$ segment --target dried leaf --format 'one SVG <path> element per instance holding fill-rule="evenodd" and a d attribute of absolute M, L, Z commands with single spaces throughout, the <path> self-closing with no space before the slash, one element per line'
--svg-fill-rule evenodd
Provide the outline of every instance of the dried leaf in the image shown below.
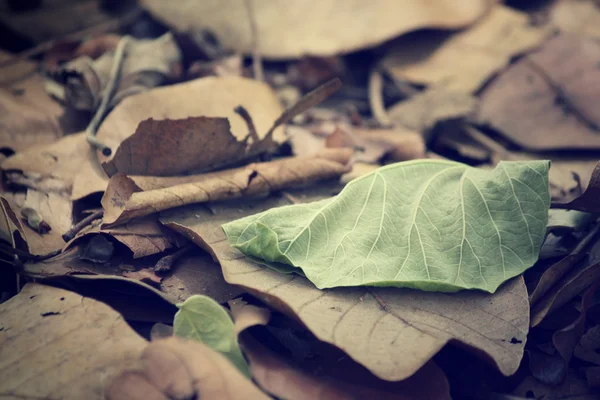
<path fill-rule="evenodd" d="M 427 27 L 456 28 L 468 25 L 481 16 L 487 9 L 490 2 L 483 0 L 472 0 L 457 4 L 448 0 L 431 4 L 404 0 L 392 2 L 379 0 L 365 4 L 361 2 L 351 3 L 329 0 L 286 4 L 275 1 L 265 1 L 255 2 L 252 8 L 257 29 L 259 48 L 262 55 L 269 58 L 288 58 L 308 55 L 317 56 L 336 55 L 375 45 L 412 30 Z M 142 5 L 159 20 L 164 22 L 179 31 L 192 32 L 206 29 L 214 33 L 221 44 L 227 49 L 247 53 L 252 53 L 252 37 L 247 10 L 235 1 L 204 2 L 200 5 L 193 1 L 182 2 L 176 6 L 155 0 L 143 0 Z M 374 24 L 364 24 L 365 19 L 378 22 Z"/>
<path fill-rule="evenodd" d="M 513 392 L 513 394 L 527 398 L 531 398 L 547 400 L 597 400 L 598 398 L 597 394 L 587 387 L 586 382 L 570 370 L 568 380 L 558 387 L 544 384 L 531 377 L 525 378 Z"/>
<path fill-rule="evenodd" d="M 575 349 L 575 357 L 595 364 L 600 365 L 600 325 L 595 325 L 588 330 L 581 338 Z"/>
<path fill-rule="evenodd" d="M 283 110 L 271 88 L 262 82 L 239 77 L 208 77 L 160 88 L 125 99 L 109 114 L 100 127 L 97 134 L 98 140 L 113 149 L 113 153 L 125 139 L 133 134 L 141 122 L 150 118 L 159 119 L 183 119 L 195 116 L 214 117 L 224 117 L 228 119 L 233 136 L 242 141 L 248 134 L 248 125 L 234 110 L 238 105 L 244 107 L 252 117 L 259 139 L 263 139 Z M 92 165 L 84 164 L 81 173 L 81 179 L 75 179 L 72 198 L 77 199 L 99 191 L 105 191 L 109 179 L 102 170 L 99 174 Z M 285 140 L 284 130 L 280 127 L 273 131 L 273 141 L 282 144 Z M 111 159 L 98 152 L 98 157 L 101 163 L 107 162 Z"/>
<path fill-rule="evenodd" d="M 160 284 L 162 281 L 162 277 L 158 276 L 154 270 L 147 268 L 146 269 L 142 269 L 135 271 L 125 271 L 122 275 L 127 278 L 132 279 L 138 280 L 145 283 L 152 284 Z"/>
<path fill-rule="evenodd" d="M 228 303 L 234 322 L 234 332 L 237 337 L 245 330 L 254 326 L 265 325 L 269 322 L 271 313 L 269 309 L 248 304 L 244 301 L 240 299 L 229 300 Z"/>
<path fill-rule="evenodd" d="M 522 273 L 537 261 L 539 249 L 545 237 L 549 203 L 547 183 L 548 162 L 502 162 L 492 171 L 473 168 L 460 163 L 437 160 L 420 160 L 389 165 L 349 183 L 338 196 L 312 203 L 277 208 L 222 225 L 230 244 L 249 256 L 264 260 L 264 264 L 280 263 L 299 268 L 318 289 L 346 286 L 384 286 L 407 287 L 430 291 L 452 292 L 464 289 L 481 289 L 492 293 L 505 281 Z"/>
<path fill-rule="evenodd" d="M 443 87 L 434 87 L 414 96 L 391 107 L 388 111 L 388 115 L 392 121 L 408 129 L 419 132 L 423 132 L 433 128 L 436 123 L 446 120 L 458 119 L 468 117 L 476 111 L 477 99 L 470 95 L 456 90 L 450 90 Z"/>
<path fill-rule="evenodd" d="M 30 253 L 34 255 L 44 255 L 53 252 L 62 248 L 65 244 L 62 238 L 62 233 L 66 232 L 71 226 L 72 205 L 71 201 L 54 193 L 46 194 L 30 189 L 29 188 L 25 202 L 22 207 L 8 202 L 4 205 L 12 208 L 12 213 L 20 215 L 23 208 L 34 209 L 40 218 L 53 229 L 41 235 L 36 228 L 30 226 L 26 223 L 21 224 L 23 229 Z"/>
<path fill-rule="evenodd" d="M 579 34 L 590 37 L 600 38 L 600 10 L 594 1 L 586 0 L 562 0 L 557 2 L 552 8 L 550 15 L 551 23 L 559 28 L 563 32 Z"/>
<path fill-rule="evenodd" d="M 119 83 L 115 90 L 111 105 L 115 105 L 125 97 L 144 92 L 163 83 L 169 78 L 177 78 L 182 72 L 181 61 L 182 55 L 172 34 L 169 32 L 158 38 L 152 40 L 127 38 L 126 52 L 122 64 Z M 115 41 L 111 40 L 106 52 L 96 59 L 83 54 L 93 49 L 84 47 L 79 49 L 80 57 L 61 66 L 57 73 L 58 79 L 65 84 L 65 101 L 68 106 L 81 110 L 95 111 L 99 106 L 110 80 L 115 57 L 115 49 L 110 47 Z"/>
<path fill-rule="evenodd" d="M 138 358 L 147 342 L 135 333 L 119 314 L 105 304 L 62 289 L 30 283 L 15 297 L 0 305 L 1 324 L 0 331 L 0 396 L 7 398 L 103 399 L 105 381 L 112 378 L 125 369 L 139 366 Z"/>
<path fill-rule="evenodd" d="M 593 106 L 597 101 L 597 93 L 592 89 L 600 85 L 600 71 L 596 66 L 600 58 L 600 44 L 590 39 L 569 35 L 559 35 L 549 40 L 537 51 L 531 53 L 518 61 L 488 86 L 482 94 L 479 115 L 480 122 L 496 129 L 519 146 L 539 151 L 572 149 L 591 150 L 600 149 L 600 112 Z"/>
<path fill-rule="evenodd" d="M 547 292 L 544 296 L 538 297 L 538 301 L 532 306 L 531 319 L 531 326 L 534 327 L 540 324 L 547 315 L 565 304 L 593 284 L 596 280 L 600 278 L 600 241 L 595 237 L 592 247 L 589 250 L 589 254 L 570 269 L 568 273 L 564 274 L 564 268 L 561 264 L 560 272 L 563 272 L 564 275 L 550 291 L 546 287 Z M 556 267 L 556 270 L 549 273 L 551 275 L 557 272 L 560 270 Z M 574 253 L 574 257 L 578 257 L 578 253 Z M 566 264 L 570 259 L 565 259 Z M 587 244 L 583 243 L 584 247 Z"/>
<path fill-rule="evenodd" d="M 194 340 L 204 344 L 213 350 L 223 354 L 244 376 L 249 376 L 248 365 L 239 347 L 233 322 L 227 311 L 219 304 L 209 297 L 201 295 L 193 295 L 182 303 L 177 305 L 179 309 L 174 318 L 174 335 L 180 337 Z"/>
<path fill-rule="evenodd" d="M 182 301 L 195 294 L 202 294 L 210 297 L 220 303 L 223 303 L 245 292 L 242 288 L 227 283 L 224 279 L 220 266 L 212 260 L 208 254 L 198 249 L 184 256 L 177 262 L 172 271 L 165 276 L 161 284 L 161 290 L 179 301 Z"/>
<path fill-rule="evenodd" d="M 142 354 L 143 369 L 139 371 L 126 371 L 111 382 L 107 389 L 107 400 L 163 400 L 167 398 L 180 399 L 192 399 L 269 400 L 268 396 L 263 393 L 239 372 L 226 358 L 201 343 L 180 338 L 173 337 L 166 339 L 160 339 L 149 344 Z"/>
<path fill-rule="evenodd" d="M 586 190 L 578 197 L 567 203 L 558 203 L 554 206 L 556 207 L 589 212 L 600 212 L 600 207 L 597 200 L 600 196 L 600 162 L 598 162 L 595 167 Z"/>
<path fill-rule="evenodd" d="M 455 339 L 487 353 L 504 375 L 515 373 L 521 360 L 529 323 L 529 305 L 523 280 L 518 278 L 501 287 L 494 295 L 477 292 L 445 294 L 394 288 L 346 288 L 320 291 L 305 279 L 296 275 L 282 275 L 249 260 L 228 245 L 220 225 L 238 218 L 288 203 L 285 199 L 271 198 L 260 202 L 247 201 L 214 207 L 214 214 L 200 205 L 165 212 L 160 221 L 171 229 L 186 235 L 198 245 L 206 249 L 220 261 L 227 281 L 246 288 L 269 304 L 297 318 L 322 341 L 335 345 L 379 377 L 386 380 L 402 380 L 412 375 L 419 369 L 450 340 Z M 303 201 L 311 201 L 314 197 L 309 197 Z"/>
<path fill-rule="evenodd" d="M 435 35 L 420 37 L 418 41 L 413 37 L 400 38 L 383 61 L 383 65 L 395 78 L 423 84 L 441 84 L 449 89 L 465 93 L 475 92 L 492 75 L 507 65 L 511 57 L 536 47 L 551 31 L 546 28 L 529 26 L 528 15 L 498 4 L 474 25 L 460 33 L 452 35 Z"/>
<path fill-rule="evenodd" d="M 85 137 L 85 132 L 64 137 L 52 144 L 37 146 L 13 155 L 1 164 L 9 182 L 13 182 L 45 193 L 70 194 L 74 180 L 78 177 L 84 181 L 89 174 L 82 171 L 82 165 L 95 163 L 95 154 L 91 151 L 90 146 Z M 103 171 L 98 164 L 99 171 L 104 175 Z"/>
<path fill-rule="evenodd" d="M 72 246 L 80 242 L 85 238 L 89 238 L 100 234 L 108 235 L 125 245 L 131 251 L 134 258 L 143 257 L 161 252 L 172 247 L 178 247 L 182 241 L 170 232 L 165 230 L 156 222 L 156 218 L 148 217 L 131 221 L 116 227 L 107 228 L 95 226 L 81 231 L 72 241 L 67 244 L 67 248 Z"/>
<path fill-rule="evenodd" d="M 178 184 L 182 178 L 154 178 L 152 184 L 165 188 L 145 191 L 139 191 L 140 187 L 135 184 L 136 180 L 118 173 L 112 178 L 102 200 L 102 204 L 105 210 L 104 227 L 115 226 L 131 220 L 171 208 L 189 204 L 251 196 L 263 196 L 284 188 L 307 185 L 320 181 L 338 177 L 349 170 L 347 165 L 352 152 L 343 149 L 329 151 L 312 157 L 300 157 L 288 158 L 270 162 L 252 164 L 241 168 L 188 177 L 190 183 Z M 167 186 L 173 180 L 177 182 L 175 186 Z M 149 181 L 137 178 L 138 181 Z"/>
<path fill-rule="evenodd" d="M 388 382 L 375 377 L 358 364 L 347 358 L 339 362 L 337 366 L 327 365 L 316 374 L 288 363 L 289 362 L 270 349 L 254 340 L 245 336 L 242 341 L 244 351 L 249 360 L 252 375 L 259 385 L 267 392 L 276 397 L 291 400 L 320 400 L 331 399 L 348 400 L 357 398 L 391 400 L 450 399 L 448 384 L 442 370 L 432 362 L 428 363 L 411 377 L 401 382 Z"/>
<path fill-rule="evenodd" d="M 133 135 L 124 140 L 118 148 L 113 159 L 102 165 L 109 176 L 121 173 L 130 175 L 169 176 L 182 174 L 192 171 L 198 172 L 215 170 L 224 166 L 238 163 L 263 153 L 271 152 L 278 146 L 269 135 L 259 141 L 255 141 L 248 135 L 241 141 L 231 134 L 230 125 L 227 118 L 193 117 L 179 120 L 157 120 L 149 119 L 141 122 Z"/>

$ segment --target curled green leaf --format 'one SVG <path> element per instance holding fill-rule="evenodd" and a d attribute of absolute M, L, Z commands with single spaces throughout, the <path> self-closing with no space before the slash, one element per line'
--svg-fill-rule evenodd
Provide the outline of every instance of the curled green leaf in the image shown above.
<path fill-rule="evenodd" d="M 493 170 L 478 169 L 456 162 L 437 160 L 417 160 L 386 166 L 349 183 L 338 196 L 313 203 L 292 205 L 274 209 L 225 224 L 223 228 L 231 244 L 249 256 L 259 258 L 268 263 L 282 263 L 297 267 L 319 288 L 362 285 L 407 287 L 430 291 L 454 292 L 463 289 L 481 289 L 492 293 L 505 281 L 522 273 L 537 261 L 540 248 L 545 236 L 550 200 L 548 185 L 549 161 L 502 162 Z"/>
<path fill-rule="evenodd" d="M 237 337 L 234 332 L 234 325 L 230 316 L 226 310 L 218 303 L 209 297 L 201 295 L 193 295 L 187 299 L 182 303 L 177 305 L 179 309 L 174 318 L 174 335 L 195 340 L 203 343 L 212 349 L 221 353 L 225 356 L 244 374 L 249 377 L 249 371 L 247 363 L 238 344 Z"/>

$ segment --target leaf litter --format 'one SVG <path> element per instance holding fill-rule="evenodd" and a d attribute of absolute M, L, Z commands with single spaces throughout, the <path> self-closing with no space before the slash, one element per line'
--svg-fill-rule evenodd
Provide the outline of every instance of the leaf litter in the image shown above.
<path fill-rule="evenodd" d="M 36 46 L 14 55 L 3 53 L 0 134 L 1 195 L 0 238 L 1 335 L 18 346 L 1 346 L 6 364 L 0 397 L 73 398 L 342 398 L 439 399 L 462 398 L 595 398 L 600 384 L 597 352 L 600 334 L 597 180 L 596 66 L 600 61 L 593 21 L 600 14 L 594 1 L 566 0 L 529 5 L 471 0 L 459 3 L 377 2 L 360 6 L 331 1 L 289 6 L 246 0 L 243 8 L 229 3 L 173 6 L 146 0 L 140 3 L 148 12 L 117 10 L 113 20 Z M 45 342 L 44 353 L 17 350 Z M 61 8 L 67 19 L 81 11 Z M 402 278 L 388 274 L 401 265 Z M 82 379 L 64 381 L 74 370 Z"/>

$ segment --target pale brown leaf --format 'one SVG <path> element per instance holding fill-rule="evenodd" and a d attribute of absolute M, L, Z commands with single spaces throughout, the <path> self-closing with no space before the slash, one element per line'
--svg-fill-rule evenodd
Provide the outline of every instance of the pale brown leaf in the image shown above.
<path fill-rule="evenodd" d="M 454 35 L 435 35 L 420 37 L 418 41 L 413 37 L 400 38 L 383 62 L 383 66 L 396 78 L 422 84 L 440 84 L 452 90 L 469 93 L 475 92 L 493 74 L 507 65 L 511 57 L 536 47 L 551 32 L 547 28 L 529 26 L 528 15 L 498 4 L 478 22 L 462 32 Z"/>
<path fill-rule="evenodd" d="M 264 137 L 275 121 L 281 114 L 282 108 L 271 88 L 262 82 L 239 77 L 207 77 L 183 83 L 157 88 L 123 100 L 107 117 L 99 128 L 97 136 L 100 141 L 115 151 L 126 138 L 134 134 L 140 122 L 149 119 L 183 119 L 196 116 L 227 118 L 233 135 L 239 140 L 243 140 L 248 134 L 248 125 L 234 110 L 239 105 L 243 106 L 251 115 L 260 139 Z M 108 184 L 108 178 L 103 171 L 98 172 L 95 165 L 87 163 L 82 166 L 80 175 L 75 180 L 73 188 L 73 199 L 83 198 L 92 193 L 104 191 Z M 279 144 L 285 141 L 283 128 L 279 127 L 273 131 L 273 140 Z M 110 158 L 98 153 L 99 162 L 108 162 Z"/>
<path fill-rule="evenodd" d="M 491 2 L 484 0 L 472 0 L 457 2 L 448 0 L 427 3 L 404 0 L 398 1 L 378 0 L 365 3 L 359 0 L 346 1 L 329 0 L 292 3 L 273 1 L 255 1 L 252 8 L 256 25 L 260 53 L 267 58 L 288 58 L 309 55 L 327 56 L 343 53 L 378 44 L 409 31 L 425 27 L 456 28 L 465 26 L 473 22 L 487 10 Z M 144 0 L 141 4 L 158 19 L 180 31 L 194 31 L 205 29 L 214 32 L 219 41 L 225 48 L 249 54 L 252 50 L 252 36 L 247 9 L 234 0 L 222 1 L 205 1 L 200 4 L 192 0 L 181 2 L 176 6 L 156 0 Z M 376 23 L 365 23 L 365 21 L 376 21 Z"/>
<path fill-rule="evenodd" d="M 143 369 L 136 371 L 127 371 L 114 379 L 107 388 L 107 400 L 130 400 L 189 399 L 193 398 L 202 399 L 247 400 L 268 400 L 269 398 L 240 373 L 226 358 L 199 342 L 174 337 L 152 341 L 143 352 L 141 358 Z"/>
<path fill-rule="evenodd" d="M 114 226 L 138 218 L 171 208 L 189 204 L 223 200 L 242 197 L 263 196 L 284 188 L 309 185 L 319 181 L 338 177 L 349 170 L 348 164 L 352 151 L 345 149 L 335 149 L 310 157 L 293 157 L 270 162 L 251 164 L 241 168 L 188 177 L 188 183 L 180 183 L 182 178 L 152 178 L 152 185 L 161 186 L 165 189 L 142 191 L 135 181 L 146 181 L 142 178 L 130 178 L 120 173 L 112 177 L 101 203 L 105 209 L 104 226 Z M 172 181 L 179 182 L 174 186 L 169 186 Z"/>
<path fill-rule="evenodd" d="M 26 285 L 20 293 L 0 306 L 0 397 L 10 399 L 36 398 L 59 399 L 104 399 L 104 384 L 126 368 L 133 368 L 139 366 L 139 356 L 147 342 L 135 333 L 119 314 L 106 305 L 93 299 L 81 296 L 75 293 L 52 287 L 31 283 Z"/>
<path fill-rule="evenodd" d="M 595 89 L 600 83 L 600 71 L 597 66 L 600 56 L 600 44 L 593 40 L 572 35 L 559 35 L 549 40 L 538 50 L 531 53 L 514 64 L 498 78 L 491 83 L 482 94 L 478 118 L 481 123 L 493 127 L 515 143 L 525 148 L 540 151 L 573 149 L 596 150 L 600 148 L 600 113 L 595 105 L 598 101 L 598 93 Z"/>
<path fill-rule="evenodd" d="M 600 10 L 596 2 L 589 0 L 559 0 L 553 7 L 550 13 L 551 23 L 559 28 L 563 32 L 579 34 L 590 37 L 600 38 Z"/>
<path fill-rule="evenodd" d="M 251 261 L 228 245 L 221 227 L 223 223 L 276 206 L 287 204 L 283 199 L 271 199 L 258 203 L 248 201 L 220 207 L 214 214 L 199 206 L 190 206 L 164 213 L 160 221 L 168 227 L 184 234 L 197 244 L 212 253 L 220 261 L 227 282 L 244 287 L 267 303 L 298 319 L 322 341 L 333 344 L 382 379 L 399 380 L 409 377 L 425 364 L 450 340 L 457 340 L 486 353 L 495 363 L 503 374 L 509 375 L 515 372 L 521 360 L 529 326 L 529 307 L 526 290 L 522 278 L 515 279 L 502 287 L 493 295 L 472 292 L 451 294 L 421 292 L 416 290 L 391 288 L 348 288 L 320 291 L 300 276 L 280 274 Z"/>

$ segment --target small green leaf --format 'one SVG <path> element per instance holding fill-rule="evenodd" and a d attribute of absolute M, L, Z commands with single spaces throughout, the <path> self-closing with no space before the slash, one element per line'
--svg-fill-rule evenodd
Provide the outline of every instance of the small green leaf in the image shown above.
<path fill-rule="evenodd" d="M 177 305 L 179 309 L 174 318 L 174 335 L 177 336 L 196 340 L 203 343 L 214 350 L 223 354 L 244 374 L 249 377 L 250 376 L 247 363 L 239 347 L 236 336 L 234 332 L 234 325 L 231 318 L 226 310 L 214 300 L 209 297 L 201 295 L 193 295 L 182 303 Z"/>
<path fill-rule="evenodd" d="M 300 269 L 319 288 L 362 285 L 408 287 L 424 290 L 452 292 L 463 289 L 481 289 L 492 293 L 505 281 L 522 273 L 536 262 L 546 229 L 550 199 L 548 188 L 549 161 L 502 162 L 493 170 L 478 169 L 456 162 L 436 160 L 417 160 L 386 166 L 349 183 L 338 196 L 309 204 L 299 204 L 276 208 L 222 225 L 230 243 L 249 256 L 259 258 L 268 263 L 283 263 Z"/>

